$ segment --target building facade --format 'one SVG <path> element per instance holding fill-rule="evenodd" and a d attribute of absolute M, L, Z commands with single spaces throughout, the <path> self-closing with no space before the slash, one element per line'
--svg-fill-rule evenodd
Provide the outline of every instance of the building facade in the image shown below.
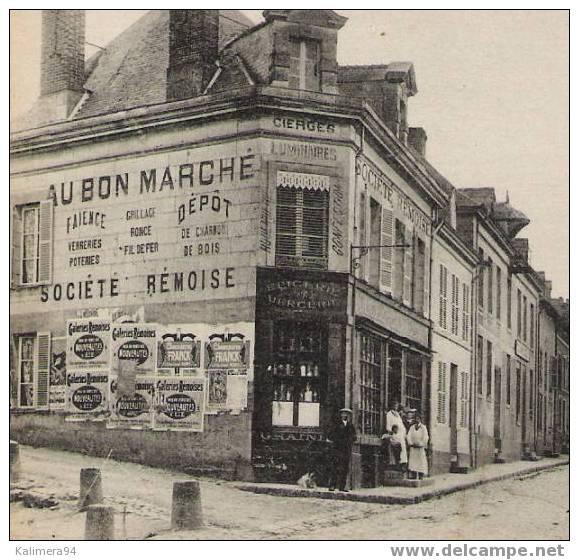
<path fill-rule="evenodd" d="M 413 66 L 408 63 L 339 67 L 336 57 L 338 34 L 347 20 L 330 10 L 265 10 L 263 22 L 254 26 L 239 13 L 225 10 L 167 10 L 150 12 L 88 61 L 84 60 L 84 13 L 80 10 L 44 12 L 41 97 L 11 136 L 11 432 L 19 441 L 221 476 L 291 482 L 312 469 L 324 480 L 330 467 L 327 436 L 341 407 L 351 407 L 359 437 L 353 450 L 351 486 L 379 486 L 385 473 L 382 442 L 387 404 L 400 402 L 408 419 L 420 411 L 431 433 L 429 459 L 434 473 L 480 463 L 499 454 L 514 459 L 535 435 L 531 427 L 534 345 L 537 292 L 530 272 L 512 272 L 516 246 L 475 204 L 456 207 L 456 189 L 425 160 L 426 133 L 408 125 L 408 101 L 417 91 Z M 507 289 L 497 296 L 489 283 L 496 275 L 498 287 L 512 277 L 511 300 L 517 307 L 516 323 L 505 325 Z M 480 335 L 491 348 L 478 363 L 473 352 Z M 490 256 L 493 271 L 476 290 Z"/>

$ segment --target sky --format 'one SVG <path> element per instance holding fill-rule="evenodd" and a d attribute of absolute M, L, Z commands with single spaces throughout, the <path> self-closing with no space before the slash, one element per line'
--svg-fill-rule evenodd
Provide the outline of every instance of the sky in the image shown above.
<path fill-rule="evenodd" d="M 419 93 L 408 102 L 409 125 L 423 127 L 428 134 L 427 155 L 428 160 L 457 187 L 495 187 L 498 201 L 504 200 L 507 192 L 512 205 L 526 214 L 532 222 L 519 234 L 530 239 L 531 263 L 536 270 L 544 270 L 553 283 L 553 296 L 569 297 L 569 29 L 567 12 L 551 10 L 448 10 L 336 10 L 349 20 L 339 34 L 338 59 L 339 64 L 381 64 L 396 61 L 412 61 L 415 68 Z M 17 114 L 31 106 L 39 92 L 40 11 L 11 11 L 11 99 L 13 114 Z M 144 14 L 146 10 L 87 10 L 87 42 L 103 47 L 118 34 Z M 243 10 L 255 23 L 261 20 L 261 11 Z M 87 57 L 94 53 L 97 47 L 87 46 Z"/>

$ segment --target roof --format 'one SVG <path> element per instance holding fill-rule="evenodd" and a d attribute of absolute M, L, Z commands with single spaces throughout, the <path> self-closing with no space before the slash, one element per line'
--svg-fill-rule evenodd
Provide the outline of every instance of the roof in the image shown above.
<path fill-rule="evenodd" d="M 151 10 L 110 42 L 104 50 L 98 52 L 85 62 L 87 77 L 85 88 L 88 92 L 74 116 L 74 120 L 153 104 L 164 103 L 166 99 L 166 75 L 169 59 L 169 10 Z M 228 42 L 248 28 L 254 26 L 253 22 L 237 10 L 220 10 L 219 45 L 220 50 Z M 28 117 L 18 124 L 17 128 L 35 126 L 34 108 Z"/>

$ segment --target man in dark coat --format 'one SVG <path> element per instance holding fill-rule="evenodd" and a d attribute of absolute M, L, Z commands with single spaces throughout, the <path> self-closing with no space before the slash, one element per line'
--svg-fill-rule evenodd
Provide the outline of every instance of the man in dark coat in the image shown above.
<path fill-rule="evenodd" d="M 332 444 L 332 458 L 333 462 L 329 488 L 330 492 L 337 488 L 341 491 L 347 492 L 346 485 L 350 466 L 350 462 L 353 444 L 357 438 L 356 431 L 352 423 L 352 411 L 346 408 L 340 409 L 340 419 L 330 434 L 329 439 Z"/>

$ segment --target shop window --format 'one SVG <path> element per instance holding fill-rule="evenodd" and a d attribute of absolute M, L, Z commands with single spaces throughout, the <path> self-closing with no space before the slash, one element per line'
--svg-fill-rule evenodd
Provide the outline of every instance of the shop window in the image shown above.
<path fill-rule="evenodd" d="M 439 297 L 439 326 L 444 329 L 448 328 L 447 327 L 447 304 L 448 282 L 448 271 L 445 266 L 441 264 L 440 267 Z"/>
<path fill-rule="evenodd" d="M 398 300 L 402 301 L 404 297 L 404 288 L 406 253 L 404 246 L 406 242 L 406 229 L 404 224 L 400 220 L 395 220 L 395 237 L 394 244 L 397 246 L 394 248 L 393 285 L 393 296 Z"/>
<path fill-rule="evenodd" d="M 451 280 L 451 333 L 458 336 L 459 332 L 459 287 L 460 285 L 458 277 L 456 275 L 452 275 Z"/>
<path fill-rule="evenodd" d="M 381 435 L 381 412 L 383 408 L 381 399 L 382 391 L 382 341 L 377 337 L 369 335 L 361 335 L 360 340 L 360 394 L 359 425 L 362 433 L 370 435 Z"/>
<path fill-rule="evenodd" d="M 460 378 L 460 415 L 459 424 L 461 428 L 466 428 L 468 421 L 469 388 L 468 385 L 468 372 L 462 371 Z"/>
<path fill-rule="evenodd" d="M 53 201 L 42 201 L 42 202 L 15 207 L 12 214 L 12 259 L 11 284 L 13 288 L 43 285 L 49 284 L 52 280 L 53 236 Z"/>
<path fill-rule="evenodd" d="M 482 396 L 483 393 L 483 378 L 482 380 L 483 372 L 483 361 L 484 343 L 483 339 L 481 335 L 477 335 L 477 356 L 476 354 L 477 362 L 477 381 L 476 379 L 477 387 L 477 393 Z"/>
<path fill-rule="evenodd" d="M 290 89 L 296 89 L 312 91 L 321 91 L 320 52 L 320 44 L 318 41 L 305 39 L 290 39 L 290 63 L 288 84 Z"/>
<path fill-rule="evenodd" d="M 463 340 L 467 341 L 469 340 L 470 322 L 470 288 L 467 283 L 463 283 L 462 288 L 463 297 L 462 314 L 462 336 Z"/>
<path fill-rule="evenodd" d="M 486 373 L 486 397 L 490 397 L 492 393 L 492 342 L 487 340 L 487 350 Z"/>
<path fill-rule="evenodd" d="M 406 356 L 405 387 L 405 405 L 412 409 L 421 410 L 422 404 L 422 391 L 423 369 L 423 357 L 418 353 L 407 351 Z"/>
<path fill-rule="evenodd" d="M 389 343 L 388 346 L 388 397 L 387 399 L 389 403 L 397 401 L 396 402 L 402 403 L 402 376 L 403 354 L 402 349 L 393 343 Z"/>
<path fill-rule="evenodd" d="M 440 424 L 446 424 L 446 403 L 447 381 L 447 364 L 442 362 L 438 362 L 437 396 L 437 422 Z"/>
<path fill-rule="evenodd" d="M 511 404 L 511 356 L 507 354 L 506 357 L 506 404 L 509 405 Z"/>
<path fill-rule="evenodd" d="M 322 391 L 324 386 L 322 382 L 326 376 L 326 340 L 325 330 L 320 324 L 291 321 L 280 321 L 275 323 L 274 344 L 274 358 L 268 369 L 272 374 L 273 385 L 272 424 L 276 426 L 290 426 L 319 427 L 320 404 L 323 399 Z"/>
<path fill-rule="evenodd" d="M 40 333 L 36 335 L 25 335 L 18 337 L 17 404 L 19 408 L 46 408 L 48 404 L 48 394 L 50 359 L 50 333 Z"/>
<path fill-rule="evenodd" d="M 324 188 L 317 189 L 301 188 L 280 185 L 277 189 L 276 224 L 276 265 L 281 266 L 327 269 L 328 265 L 328 223 L 329 191 Z"/>

